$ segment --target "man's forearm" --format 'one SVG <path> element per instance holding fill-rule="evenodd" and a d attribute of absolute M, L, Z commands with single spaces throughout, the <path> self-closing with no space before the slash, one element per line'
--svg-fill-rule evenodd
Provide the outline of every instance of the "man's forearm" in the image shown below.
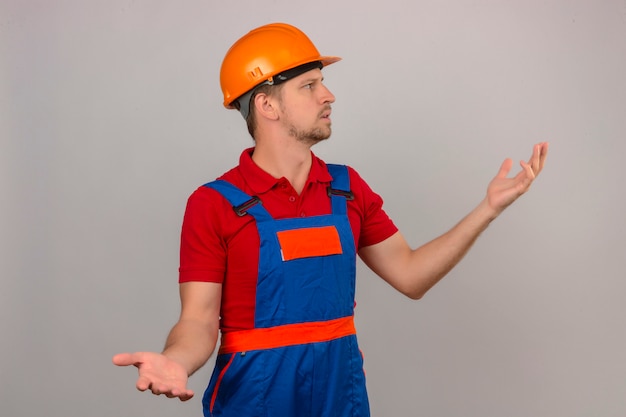
<path fill-rule="evenodd" d="M 413 298 L 420 298 L 431 288 L 452 270 L 464 257 L 481 234 L 498 215 L 490 209 L 487 203 L 484 201 L 450 230 L 437 238 L 412 251 L 407 271 L 412 271 L 412 277 L 406 280 L 411 283 L 407 295 Z"/>
<path fill-rule="evenodd" d="M 187 371 L 190 376 L 196 371 L 204 365 L 214 351 L 217 342 L 218 332 L 218 324 L 208 325 L 204 322 L 189 320 L 181 320 L 173 327 L 168 336 L 165 347 L 163 351 L 164 355 L 182 365 Z"/>

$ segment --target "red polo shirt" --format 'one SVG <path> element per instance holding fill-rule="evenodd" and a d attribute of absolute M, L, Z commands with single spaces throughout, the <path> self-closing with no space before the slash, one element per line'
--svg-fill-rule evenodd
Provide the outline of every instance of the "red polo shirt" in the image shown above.
<path fill-rule="evenodd" d="M 182 227 L 179 277 L 179 283 L 194 281 L 222 283 L 221 332 L 254 328 L 254 313 L 260 239 L 252 216 L 237 217 L 228 201 L 215 190 L 201 186 L 189 197 Z M 251 158 L 254 147 L 241 153 L 240 164 L 220 177 L 236 186 L 249 195 L 260 197 L 265 209 L 276 219 L 330 214 L 331 204 L 326 189 L 332 179 L 323 161 L 313 155 L 313 163 L 304 189 L 299 196 L 286 178 L 276 179 L 257 166 Z M 348 215 L 357 248 L 379 243 L 394 234 L 398 230 L 381 207 L 383 202 L 353 169 L 349 168 L 351 190 L 354 194 L 354 200 L 348 202 Z"/>

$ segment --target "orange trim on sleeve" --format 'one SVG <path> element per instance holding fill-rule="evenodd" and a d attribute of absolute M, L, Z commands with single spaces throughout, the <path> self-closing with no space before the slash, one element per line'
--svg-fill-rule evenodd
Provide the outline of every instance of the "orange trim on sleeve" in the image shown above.
<path fill-rule="evenodd" d="M 221 344 L 219 354 L 267 349 L 311 343 L 324 342 L 355 334 L 356 330 L 354 325 L 353 316 L 346 317 L 327 321 L 299 323 L 272 327 L 230 332 L 222 335 Z"/>
<path fill-rule="evenodd" d="M 303 258 L 339 254 L 343 253 L 339 236 L 337 229 L 333 226 L 325 226 L 321 227 L 303 228 L 276 232 L 281 247 L 283 260 L 286 261 Z"/>

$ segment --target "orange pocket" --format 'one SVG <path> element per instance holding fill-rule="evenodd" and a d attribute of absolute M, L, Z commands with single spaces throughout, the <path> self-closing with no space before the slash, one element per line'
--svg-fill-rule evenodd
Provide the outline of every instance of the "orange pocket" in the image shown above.
<path fill-rule="evenodd" d="M 324 227 L 302 228 L 277 232 L 277 236 L 281 247 L 282 257 L 284 261 L 310 257 L 333 255 L 342 253 L 341 243 L 337 229 L 333 226 L 322 226 Z"/>

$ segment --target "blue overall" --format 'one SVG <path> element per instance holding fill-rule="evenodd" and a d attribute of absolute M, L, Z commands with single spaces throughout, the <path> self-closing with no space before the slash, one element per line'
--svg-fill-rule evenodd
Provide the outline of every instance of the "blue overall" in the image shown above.
<path fill-rule="evenodd" d="M 254 216 L 260 239 L 259 268 L 257 284 L 254 329 L 277 329 L 315 322 L 325 323 L 337 319 L 348 319 L 353 316 L 355 288 L 356 254 L 353 235 L 347 214 L 347 201 L 350 188 L 347 167 L 338 165 L 327 165 L 333 179 L 328 193 L 332 201 L 332 214 L 301 218 L 273 219 L 258 201 L 229 183 L 219 180 L 206 184 L 223 195 L 240 214 Z M 212 376 L 203 398 L 204 416 L 251 417 L 366 417 L 370 415 L 366 391 L 362 357 L 354 334 L 327 340 L 218 354 Z M 278 235 L 282 232 L 306 228 L 336 228 L 342 253 L 285 260 Z"/>

